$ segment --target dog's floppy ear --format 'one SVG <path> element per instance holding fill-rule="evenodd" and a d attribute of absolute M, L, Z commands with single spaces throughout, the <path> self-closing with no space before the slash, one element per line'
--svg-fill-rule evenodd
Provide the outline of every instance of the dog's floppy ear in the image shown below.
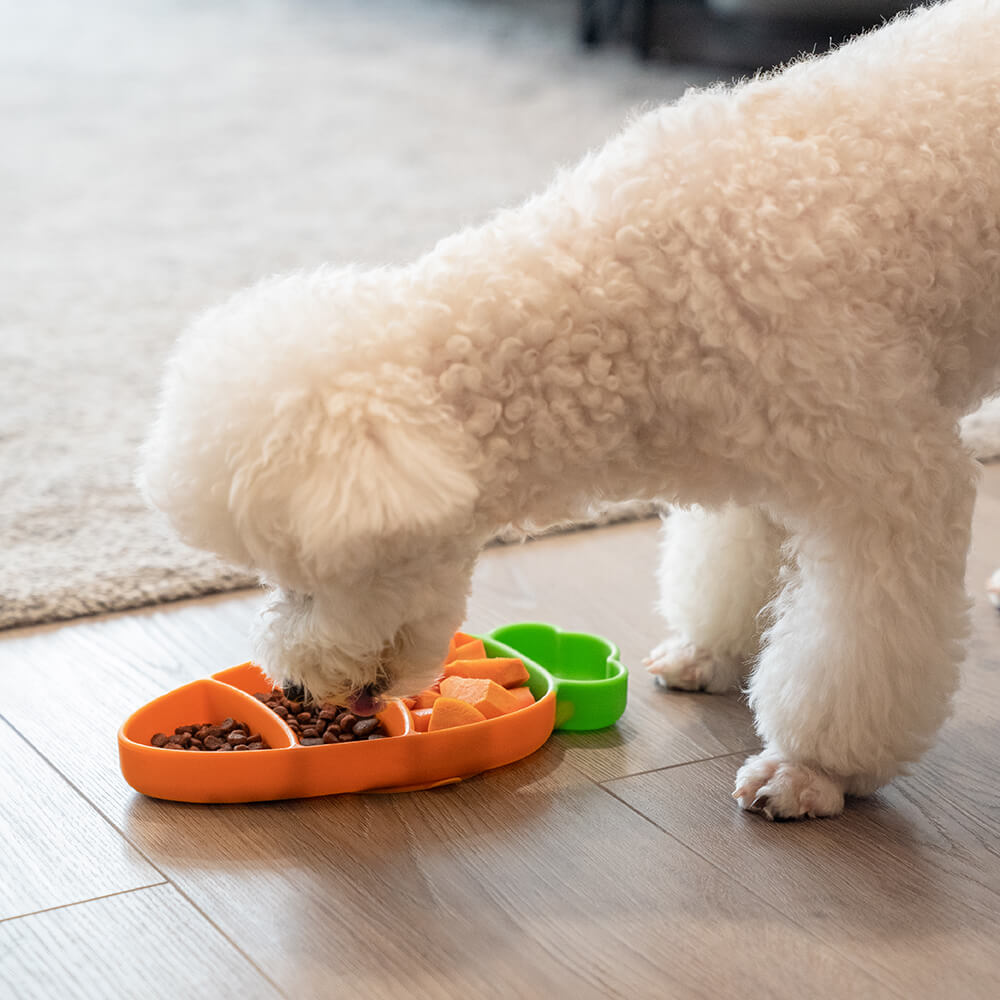
<path fill-rule="evenodd" d="M 341 392 L 319 403 L 314 400 L 306 409 L 291 407 L 291 418 L 277 421 L 275 434 L 258 445 L 260 458 L 235 469 L 228 501 L 243 543 L 258 567 L 307 589 L 326 577 L 348 575 L 353 565 L 370 566 L 372 550 L 386 545 L 403 546 L 419 542 L 420 536 L 467 526 L 480 492 L 470 471 L 463 432 L 454 420 L 413 398 L 401 400 L 360 392 Z"/>

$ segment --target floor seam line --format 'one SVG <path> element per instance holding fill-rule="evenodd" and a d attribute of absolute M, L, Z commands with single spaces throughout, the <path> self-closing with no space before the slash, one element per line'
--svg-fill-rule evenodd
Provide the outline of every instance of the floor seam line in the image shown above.
<path fill-rule="evenodd" d="M 687 766 L 726 758 L 732 756 L 737 757 L 756 752 L 760 749 L 759 745 L 749 748 L 729 751 L 719 754 L 652 768 L 604 779 L 595 779 L 603 786 L 612 782 L 619 781 L 634 777 L 665 771 L 673 770 Z"/>
<path fill-rule="evenodd" d="M 0 924 L 6 923 L 42 914 L 70 908 L 141 891 L 169 884 L 168 880 L 163 880 L 145 885 L 132 887 L 79 900 L 75 900 L 7 917 L 0 918 Z"/>

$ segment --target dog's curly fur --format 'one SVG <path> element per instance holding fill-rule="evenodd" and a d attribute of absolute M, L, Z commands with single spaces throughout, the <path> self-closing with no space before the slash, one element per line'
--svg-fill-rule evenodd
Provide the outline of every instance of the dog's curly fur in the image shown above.
<path fill-rule="evenodd" d="M 339 700 L 364 688 L 409 693 L 434 677 L 451 633 L 461 623 L 473 564 L 484 542 L 506 523 L 542 524 L 581 515 L 597 500 L 661 498 L 686 508 L 667 518 L 661 601 L 672 631 L 649 665 L 668 684 L 717 690 L 739 682 L 745 662 L 760 647 L 748 689 L 765 750 L 740 771 L 736 797 L 770 816 L 828 815 L 840 811 L 845 793 L 868 794 L 922 754 L 949 710 L 968 617 L 963 578 L 976 476 L 955 422 L 1000 385 L 1000 1 L 954 0 L 901 18 L 831 54 L 731 88 L 718 86 L 649 112 L 526 204 L 449 238 L 411 266 L 366 272 L 332 269 L 268 280 L 200 319 L 181 339 L 168 368 L 160 415 L 144 454 L 143 489 L 189 542 L 258 568 L 277 591 L 258 649 L 267 669 Z"/>

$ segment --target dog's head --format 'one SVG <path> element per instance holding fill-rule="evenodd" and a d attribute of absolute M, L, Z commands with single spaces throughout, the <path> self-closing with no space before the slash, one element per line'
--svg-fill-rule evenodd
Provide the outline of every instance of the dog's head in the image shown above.
<path fill-rule="evenodd" d="M 330 402 L 310 441 L 283 442 L 267 465 L 244 477 L 231 493 L 231 509 L 242 544 L 274 590 L 256 636 L 256 652 L 262 666 L 278 678 L 303 685 L 314 697 L 370 711 L 373 698 L 409 694 L 426 687 L 440 670 L 450 636 L 464 620 L 467 593 L 478 546 L 472 535 L 472 513 L 479 492 L 462 460 L 453 427 L 432 410 L 419 413 L 412 397 L 399 405 L 352 391 Z"/>
<path fill-rule="evenodd" d="M 471 573 L 480 544 L 473 525 L 479 492 L 474 471 L 475 455 L 459 422 L 441 405 L 435 378 L 416 367 L 342 351 L 333 359 L 315 346 L 329 331 L 295 335 L 277 346 L 262 338 L 257 348 L 230 330 L 241 322 L 259 324 L 273 297 L 235 305 L 202 321 L 213 329 L 183 338 L 168 370 L 159 419 L 146 447 L 140 483 L 150 502 L 166 512 L 183 539 L 233 562 L 255 567 L 275 590 L 258 632 L 257 653 L 262 666 L 277 679 L 303 684 L 315 698 L 365 707 L 374 696 L 412 693 L 429 684 L 440 669 L 450 635 L 462 623 Z M 281 319 L 302 313 L 300 288 L 292 305 L 273 307 Z"/>
<path fill-rule="evenodd" d="M 315 699 L 349 706 L 361 715 L 374 712 L 382 698 L 411 694 L 428 686 L 440 672 L 449 638 L 463 620 L 473 557 L 461 557 L 457 552 L 443 559 L 435 552 L 415 551 L 412 560 L 387 558 L 357 570 L 303 592 L 276 586 L 256 632 L 257 658 L 271 674 L 286 683 L 301 684 Z"/>

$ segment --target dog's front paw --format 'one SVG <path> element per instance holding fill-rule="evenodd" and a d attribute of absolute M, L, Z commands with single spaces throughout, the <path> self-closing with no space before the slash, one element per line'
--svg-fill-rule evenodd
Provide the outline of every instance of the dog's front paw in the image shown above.
<path fill-rule="evenodd" d="M 815 817 L 828 817 L 840 814 L 844 807 L 844 787 L 843 782 L 806 766 L 787 761 L 779 755 L 766 752 L 747 759 L 738 772 L 733 796 L 744 810 L 761 813 L 770 820 L 784 820 Z"/>
<path fill-rule="evenodd" d="M 740 674 L 740 665 L 728 657 L 718 657 L 708 650 L 676 639 L 668 639 L 656 647 L 643 662 L 657 683 L 664 687 L 688 691 L 722 692 L 736 685 Z"/>

